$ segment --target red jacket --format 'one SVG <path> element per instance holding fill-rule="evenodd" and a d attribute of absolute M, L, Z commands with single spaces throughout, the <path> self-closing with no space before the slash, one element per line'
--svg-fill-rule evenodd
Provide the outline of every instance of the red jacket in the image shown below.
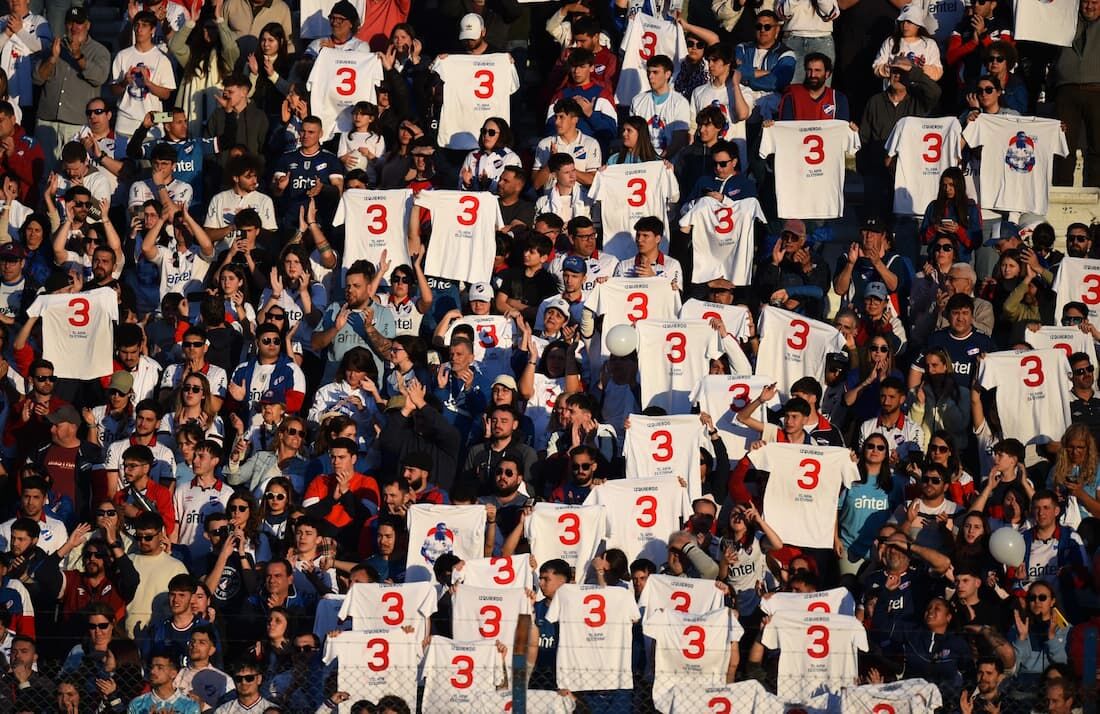
<path fill-rule="evenodd" d="M 33 137 L 28 136 L 20 125 L 15 125 L 13 136 L 14 146 L 10 154 L 0 154 L 0 170 L 13 176 L 18 181 L 19 201 L 29 206 L 37 205 L 39 198 L 39 187 L 44 173 L 45 159 L 43 150 Z"/>
<path fill-rule="evenodd" d="M 153 480 L 148 480 L 143 497 L 154 507 L 150 509 L 145 509 L 135 496 L 131 488 L 127 486 L 116 493 L 113 500 L 118 507 L 126 503 L 130 503 L 144 510 L 151 510 L 159 514 L 164 521 L 166 534 L 170 536 L 174 531 L 176 526 L 173 501 L 171 491 Z"/>

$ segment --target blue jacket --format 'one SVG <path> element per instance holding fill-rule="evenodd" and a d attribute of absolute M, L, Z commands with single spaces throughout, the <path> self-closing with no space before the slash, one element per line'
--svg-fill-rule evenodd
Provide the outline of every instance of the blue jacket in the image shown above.
<path fill-rule="evenodd" d="M 790 83 L 795 72 L 797 59 L 793 51 L 780 41 L 766 53 L 761 66 L 755 66 L 754 61 L 757 48 L 753 42 L 745 42 L 737 45 L 735 49 L 736 67 L 741 71 L 743 84 L 756 91 L 781 93 Z M 754 69 L 768 70 L 769 74 L 759 78 L 754 76 Z"/>

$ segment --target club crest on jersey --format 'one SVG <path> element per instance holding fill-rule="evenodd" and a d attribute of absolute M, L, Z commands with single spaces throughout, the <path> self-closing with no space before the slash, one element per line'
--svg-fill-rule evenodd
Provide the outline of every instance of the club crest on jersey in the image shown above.
<path fill-rule="evenodd" d="M 824 114 L 830 117 L 834 117 L 836 109 L 834 104 L 825 104 L 821 107 Z"/>
<path fill-rule="evenodd" d="M 455 536 L 445 523 L 440 522 L 428 531 L 419 553 L 430 565 L 434 565 L 438 558 L 445 554 L 453 552 Z"/>
<path fill-rule="evenodd" d="M 1010 141 L 1005 156 L 1005 161 L 1009 168 L 1018 173 L 1029 173 L 1034 169 L 1036 161 L 1034 139 L 1022 131 L 1018 131 Z"/>

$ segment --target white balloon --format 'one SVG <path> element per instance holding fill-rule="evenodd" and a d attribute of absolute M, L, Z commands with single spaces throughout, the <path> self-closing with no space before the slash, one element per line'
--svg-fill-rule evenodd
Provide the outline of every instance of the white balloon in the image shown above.
<path fill-rule="evenodd" d="M 638 344 L 638 338 L 637 333 L 633 326 L 629 324 L 620 324 L 612 328 L 606 335 L 606 342 L 609 350 L 612 355 L 620 357 L 625 357 L 636 351 Z"/>
<path fill-rule="evenodd" d="M 989 546 L 990 552 L 997 561 L 1007 566 L 1016 567 L 1023 563 L 1025 556 L 1025 545 L 1023 537 L 1020 533 L 1011 527 L 1006 526 L 998 529 L 990 537 Z"/>

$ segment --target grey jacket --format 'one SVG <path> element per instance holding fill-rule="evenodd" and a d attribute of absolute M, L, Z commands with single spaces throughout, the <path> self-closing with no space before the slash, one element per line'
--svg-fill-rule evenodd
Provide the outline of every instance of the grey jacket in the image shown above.
<path fill-rule="evenodd" d="M 61 53 L 56 62 L 51 61 L 49 50 L 44 50 L 45 58 L 36 63 L 33 78 L 34 84 L 44 86 L 39 106 L 38 115 L 39 120 L 77 125 L 83 125 L 86 120 L 84 112 L 88 101 L 101 96 L 101 87 L 109 77 L 111 58 L 107 47 L 88 37 L 81 49 L 81 53 L 85 60 L 85 66 L 82 72 L 77 62 L 63 43 Z"/>

